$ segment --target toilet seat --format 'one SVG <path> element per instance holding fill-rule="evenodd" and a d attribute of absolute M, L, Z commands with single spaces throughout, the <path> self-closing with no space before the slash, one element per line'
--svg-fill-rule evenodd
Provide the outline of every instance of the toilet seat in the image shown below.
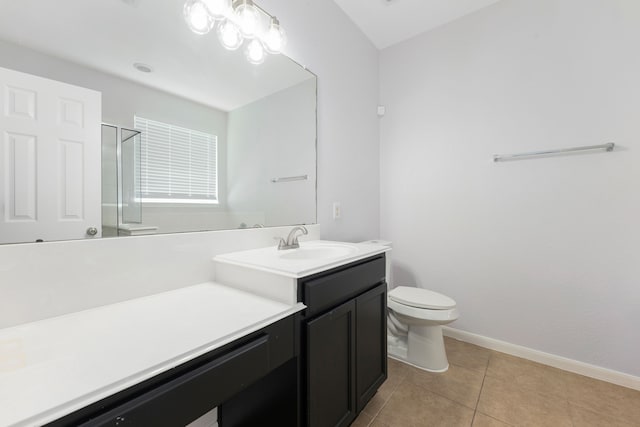
<path fill-rule="evenodd" d="M 424 309 L 435 310 L 449 310 L 456 307 L 456 302 L 449 297 L 432 291 L 420 288 L 403 286 L 399 286 L 388 293 L 389 299 L 403 305 Z"/>
<path fill-rule="evenodd" d="M 396 314 L 401 316 L 399 320 L 411 323 L 409 318 L 432 321 L 438 323 L 448 323 L 456 320 L 459 316 L 459 312 L 457 308 L 449 309 L 441 309 L 437 310 L 414 307 L 397 302 L 391 299 L 388 299 L 388 308 Z"/>

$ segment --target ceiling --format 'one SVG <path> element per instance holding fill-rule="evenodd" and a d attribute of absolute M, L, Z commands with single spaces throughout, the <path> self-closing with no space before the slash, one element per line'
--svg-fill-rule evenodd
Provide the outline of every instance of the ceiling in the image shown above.
<path fill-rule="evenodd" d="M 334 0 L 375 45 L 380 50 L 450 22 L 495 3 L 500 0 Z"/>
<path fill-rule="evenodd" d="M 243 50 L 229 51 L 221 46 L 214 31 L 204 36 L 198 36 L 189 30 L 183 18 L 184 0 L 103 0 L 99 1 L 73 0 L 44 1 L 40 0 L 3 1 L 0 16 L 0 40 L 123 78 L 226 111 L 230 111 L 310 78 L 311 74 L 283 55 L 269 55 L 263 64 L 256 66 L 247 63 Z M 153 69 L 152 73 L 142 73 L 133 67 L 134 62 L 149 64 Z"/>

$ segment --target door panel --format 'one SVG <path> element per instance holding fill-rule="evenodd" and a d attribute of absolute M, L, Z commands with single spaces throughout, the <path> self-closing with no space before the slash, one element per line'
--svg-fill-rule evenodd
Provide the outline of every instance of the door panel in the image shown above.
<path fill-rule="evenodd" d="M 37 175 L 36 171 L 37 145 L 36 136 L 5 132 L 5 144 L 7 181 L 5 185 L 7 189 L 6 212 L 7 220 L 12 221 L 33 222 L 37 220 L 36 210 L 37 184 L 36 186 Z"/>
<path fill-rule="evenodd" d="M 0 159 L 0 243 L 25 242 L 76 239 L 87 238 L 86 230 L 91 227 L 101 228 L 101 127 L 101 93 L 94 91 L 7 69 L 0 68 Z"/>
<path fill-rule="evenodd" d="M 84 166 L 84 143 L 76 141 L 67 141 L 61 140 L 59 149 L 60 155 L 60 164 L 59 166 L 61 178 L 60 189 L 61 201 L 60 205 L 61 209 L 60 214 L 60 219 L 76 219 L 81 220 L 84 216 L 84 198 L 83 194 Z"/>

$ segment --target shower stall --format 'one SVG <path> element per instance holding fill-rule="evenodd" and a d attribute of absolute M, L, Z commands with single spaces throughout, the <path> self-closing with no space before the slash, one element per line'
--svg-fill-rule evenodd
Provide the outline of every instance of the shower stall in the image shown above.
<path fill-rule="evenodd" d="M 108 124 L 102 124 L 102 221 L 103 237 L 111 237 L 134 234 L 142 229 L 142 208 L 140 192 L 141 131 Z"/>

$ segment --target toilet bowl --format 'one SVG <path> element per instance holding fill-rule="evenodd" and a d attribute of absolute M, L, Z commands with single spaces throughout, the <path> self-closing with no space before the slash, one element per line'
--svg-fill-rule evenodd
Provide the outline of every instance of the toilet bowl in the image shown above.
<path fill-rule="evenodd" d="M 387 330 L 388 340 L 388 353 L 390 357 L 403 361 L 421 369 L 432 372 L 445 372 L 449 366 L 444 345 L 442 326 L 456 320 L 459 316 L 455 301 L 451 298 L 433 291 L 410 286 L 399 286 L 391 290 L 389 277 L 390 267 L 390 257 L 387 251 L 386 256 L 387 285 L 389 290 L 387 299 L 388 309 Z M 378 240 L 363 242 L 391 247 L 391 242 Z"/>
<path fill-rule="evenodd" d="M 413 287 L 399 286 L 389 292 L 387 301 L 389 312 L 387 316 L 407 325 L 408 332 L 405 339 L 400 335 L 395 335 L 394 331 L 388 329 L 388 334 L 393 336 L 393 340 L 387 340 L 393 343 L 389 348 L 389 355 L 422 369 L 432 372 L 445 372 L 449 366 L 444 345 L 442 326 L 456 320 L 459 316 L 455 301 L 447 296 L 428 290 Z"/>

